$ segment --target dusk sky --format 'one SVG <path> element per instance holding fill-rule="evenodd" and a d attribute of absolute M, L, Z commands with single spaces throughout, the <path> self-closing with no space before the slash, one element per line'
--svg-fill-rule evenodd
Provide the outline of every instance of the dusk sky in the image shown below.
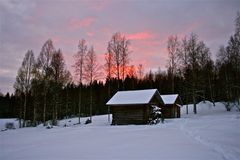
<path fill-rule="evenodd" d="M 234 31 L 234 21 L 237 12 L 240 8 L 240 0 L 180 0 L 105 0 L 5 0 L 0 0 L 0 91 L 4 93 L 8 92 L 13 93 L 14 91 L 13 86 L 18 69 L 21 65 L 24 56 L 28 49 L 33 49 L 36 59 L 40 52 L 42 46 L 50 37 L 53 41 L 56 49 L 61 48 L 68 68 L 73 75 L 73 68 L 71 67 L 74 63 L 73 56 L 77 51 L 78 41 L 83 38 L 87 40 L 88 45 L 93 45 L 98 56 L 98 63 L 103 64 L 104 62 L 103 55 L 106 51 L 107 44 L 114 32 L 122 32 L 127 38 L 131 40 L 131 64 L 137 65 L 142 63 L 146 71 L 155 70 L 158 68 L 165 69 L 167 60 L 166 43 L 169 36 L 176 33 L 180 38 L 191 33 L 196 33 L 201 41 L 202 39 L 210 49 L 212 53 L 213 60 L 219 47 L 226 44 L 230 36 Z"/>

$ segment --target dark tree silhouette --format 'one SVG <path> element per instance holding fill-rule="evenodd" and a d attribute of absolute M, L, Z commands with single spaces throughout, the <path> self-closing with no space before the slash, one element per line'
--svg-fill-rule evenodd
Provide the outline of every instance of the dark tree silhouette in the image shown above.
<path fill-rule="evenodd" d="M 59 108 L 60 100 L 60 95 L 62 88 L 71 82 L 71 76 L 70 72 L 66 69 L 65 61 L 64 60 L 63 55 L 60 49 L 54 53 L 52 57 L 51 66 L 53 79 L 51 85 L 52 92 L 54 104 L 52 116 L 53 124 L 57 124 Z"/>

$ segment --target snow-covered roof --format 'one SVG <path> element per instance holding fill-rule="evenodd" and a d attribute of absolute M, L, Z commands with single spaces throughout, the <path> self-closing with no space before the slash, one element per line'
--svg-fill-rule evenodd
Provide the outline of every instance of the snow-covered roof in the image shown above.
<path fill-rule="evenodd" d="M 169 95 L 161 95 L 162 101 L 163 99 L 164 104 L 174 104 L 176 102 L 178 95 L 179 94 L 171 94 Z"/>
<path fill-rule="evenodd" d="M 157 89 L 147 89 L 145 90 L 141 90 L 123 91 L 119 91 L 105 104 L 108 105 L 117 105 L 134 104 L 148 104 L 152 98 L 155 94 L 156 93 L 158 94 L 159 98 L 161 98 L 159 93 Z"/>

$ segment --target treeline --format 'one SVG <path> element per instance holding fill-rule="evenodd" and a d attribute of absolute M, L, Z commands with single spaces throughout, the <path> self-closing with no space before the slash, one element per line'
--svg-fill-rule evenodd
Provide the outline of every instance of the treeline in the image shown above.
<path fill-rule="evenodd" d="M 240 16 L 239 12 L 235 21 L 235 30 L 232 36 L 229 38 L 227 46 L 221 46 L 216 54 L 217 58 L 215 62 L 212 60 L 210 50 L 204 42 L 200 40 L 195 33 L 180 39 L 175 35 L 170 35 L 167 44 L 168 56 L 167 71 L 163 71 L 159 70 L 154 72 L 150 71 L 144 74 L 144 67 L 141 63 L 137 66 L 131 65 L 130 54 L 129 46 L 131 45 L 130 41 L 121 33 L 114 33 L 106 47 L 105 62 L 103 66 L 98 63 L 96 54 L 93 46 L 89 46 L 84 39 L 80 40 L 78 46 L 78 51 L 74 56 L 75 63 L 73 64 L 74 70 L 74 75 L 77 79 L 74 84 L 71 73 L 67 70 L 61 49 L 56 50 L 53 43 L 50 39 L 44 44 L 39 55 L 36 59 L 32 50 L 27 51 L 20 68 L 14 85 L 15 91 L 14 95 L 0 96 L 1 109 L 0 117 L 17 117 L 23 120 L 23 128 L 28 120 L 33 127 L 38 123 L 42 123 L 46 124 L 46 121 L 51 120 L 53 124 L 57 124 L 57 120 L 73 116 L 79 116 L 79 123 L 82 123 L 80 117 L 85 116 L 89 116 L 90 123 L 93 115 L 108 113 L 108 108 L 104 105 L 117 91 L 122 90 L 157 88 L 161 94 L 179 93 L 183 103 L 194 103 L 194 112 L 197 114 L 196 103 L 202 100 L 210 100 L 213 104 L 217 101 L 226 101 L 226 107 L 230 109 L 230 102 L 239 103 L 240 95 Z"/>

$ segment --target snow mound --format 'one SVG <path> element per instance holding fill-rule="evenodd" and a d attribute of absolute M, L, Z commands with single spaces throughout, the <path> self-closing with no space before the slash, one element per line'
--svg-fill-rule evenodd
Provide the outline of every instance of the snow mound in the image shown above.
<path fill-rule="evenodd" d="M 19 128 L 19 123 L 17 119 L 15 118 L 8 118 L 6 119 L 0 119 L 0 130 L 5 130 L 6 129 L 5 125 L 8 123 L 13 123 L 15 128 Z"/>
<path fill-rule="evenodd" d="M 198 114 L 202 115 L 201 114 L 205 115 L 209 114 L 213 114 L 221 112 L 225 112 L 226 110 L 226 109 L 223 103 L 219 102 L 216 102 L 215 105 L 215 107 L 212 102 L 208 101 L 202 101 L 197 104 L 197 114 Z M 193 114 L 194 113 L 193 110 L 193 104 L 189 104 L 188 107 L 188 112 L 189 114 Z M 181 109 L 181 114 L 186 114 L 187 110 L 187 105 L 184 105 Z"/>
<path fill-rule="evenodd" d="M 226 109 L 224 105 L 224 104 L 219 102 L 215 103 L 215 107 L 212 102 L 208 101 L 203 101 L 197 104 L 197 108 L 199 112 L 199 113 L 203 113 L 216 112 L 226 111 Z"/>

